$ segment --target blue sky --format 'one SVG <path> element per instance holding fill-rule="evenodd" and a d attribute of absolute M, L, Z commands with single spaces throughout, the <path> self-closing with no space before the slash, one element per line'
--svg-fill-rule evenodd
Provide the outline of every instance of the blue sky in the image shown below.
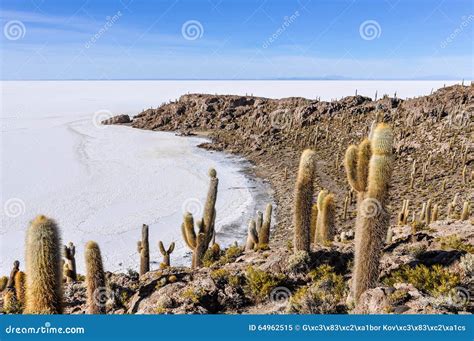
<path fill-rule="evenodd" d="M 294 78 L 409 79 L 473 79 L 473 60 L 474 12 L 472 0 L 298 0 L 253 0 L 165 0 L 161 1 L 141 0 L 23 0 L 1 0 L 0 24 L 2 28 L 1 43 L 1 79 L 279 79 Z"/>

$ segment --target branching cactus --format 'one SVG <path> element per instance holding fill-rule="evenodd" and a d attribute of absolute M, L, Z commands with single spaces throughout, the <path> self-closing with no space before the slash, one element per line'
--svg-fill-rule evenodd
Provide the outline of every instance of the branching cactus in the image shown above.
<path fill-rule="evenodd" d="M 68 245 L 64 245 L 63 251 L 64 257 L 66 260 L 64 268 L 64 275 L 66 278 L 68 283 L 69 282 L 73 282 L 77 280 L 76 262 L 75 259 L 75 247 L 73 243 L 69 241 Z"/>
<path fill-rule="evenodd" d="M 389 225 L 389 215 L 386 208 L 386 203 L 388 199 L 388 192 L 393 166 L 392 148 L 393 142 L 393 135 L 390 127 L 383 123 L 376 126 L 370 141 L 370 148 L 365 140 L 357 147 L 351 146 L 346 153 L 346 172 L 350 184 L 358 193 L 358 213 L 356 223 L 355 248 L 355 257 L 352 284 L 352 295 L 356 302 L 364 291 L 375 286 L 379 273 L 379 263 L 384 242 L 386 238 Z M 366 170 L 362 169 L 367 166 Z"/>
<path fill-rule="evenodd" d="M 216 211 L 215 210 L 215 205 L 217 197 L 218 184 L 218 180 L 216 172 L 214 169 L 210 169 L 209 173 L 210 179 L 210 184 L 204 209 L 203 219 L 196 222 L 197 234 L 194 225 L 194 219 L 191 213 L 187 212 L 184 215 L 184 221 L 182 225 L 182 230 L 183 238 L 188 246 L 193 252 L 192 268 L 198 268 L 202 266 L 202 259 L 208 248 L 210 243 L 213 239 L 215 232 L 215 227 L 214 229 Z"/>
<path fill-rule="evenodd" d="M 295 188 L 295 198 L 293 222 L 294 228 L 294 245 L 293 252 L 302 251 L 310 252 L 310 235 L 311 223 L 312 201 L 314 190 L 314 185 L 316 162 L 316 153 L 310 149 L 306 149 L 302 153 L 299 166 Z"/>
<path fill-rule="evenodd" d="M 58 314 L 62 313 L 62 275 L 61 242 L 58 228 L 55 221 L 44 216 L 40 215 L 33 220 L 27 232 L 26 245 L 26 300 L 25 313 L 30 314 Z"/>
<path fill-rule="evenodd" d="M 142 230 L 142 240 L 137 242 L 137 251 L 139 252 L 140 256 L 140 270 L 139 275 L 143 275 L 149 271 L 150 269 L 149 243 L 149 239 L 148 237 L 149 233 L 149 229 L 148 225 L 144 224 L 143 223 Z"/>
<path fill-rule="evenodd" d="M 263 213 L 261 211 L 257 211 L 256 214 L 256 220 L 255 218 L 256 224 L 256 228 L 258 233 L 260 233 L 261 227 L 262 229 L 263 221 Z"/>
<path fill-rule="evenodd" d="M 326 190 L 324 190 L 319 193 L 317 201 L 318 213 L 317 219 L 316 234 L 316 242 L 325 245 L 332 241 L 334 238 L 335 230 L 334 226 L 335 210 L 334 198 L 333 194 L 331 194 Z"/>
<path fill-rule="evenodd" d="M 163 255 L 163 259 L 162 266 L 165 267 L 169 267 L 170 265 L 170 256 L 172 252 L 173 252 L 175 247 L 175 243 L 173 241 L 170 245 L 168 249 L 169 250 L 166 250 L 162 241 L 159 241 L 159 249 L 162 255 Z"/>
<path fill-rule="evenodd" d="M 106 310 L 105 302 L 106 290 L 105 276 L 104 271 L 100 249 L 97 243 L 93 241 L 89 241 L 85 247 L 86 278 L 87 296 L 87 310 L 88 314 L 105 314 Z"/>

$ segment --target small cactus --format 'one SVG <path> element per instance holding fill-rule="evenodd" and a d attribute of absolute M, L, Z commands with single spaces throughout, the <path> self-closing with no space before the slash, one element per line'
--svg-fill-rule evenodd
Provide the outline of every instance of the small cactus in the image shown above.
<path fill-rule="evenodd" d="M 249 221 L 247 239 L 246 243 L 245 250 L 254 250 L 256 246 L 257 246 L 259 242 L 258 237 L 258 233 L 256 229 L 256 225 L 255 220 L 251 220 Z"/>
<path fill-rule="evenodd" d="M 469 219 L 470 213 L 470 209 L 468 200 L 463 203 L 463 207 L 461 215 L 461 221 L 465 221 Z"/>
<path fill-rule="evenodd" d="M 294 243 L 293 252 L 304 251 L 310 252 L 310 233 L 311 223 L 312 201 L 314 186 L 313 184 L 315 176 L 316 160 L 316 154 L 313 150 L 306 149 L 301 156 L 295 188 L 295 200 L 293 221 L 294 227 Z"/>
<path fill-rule="evenodd" d="M 163 260 L 162 265 L 165 267 L 169 267 L 170 265 L 170 254 L 174 251 L 175 245 L 175 244 L 173 241 L 170 245 L 168 249 L 169 250 L 166 250 L 162 242 L 163 241 L 159 241 L 159 249 L 161 253 L 163 256 Z"/>
<path fill-rule="evenodd" d="M 26 296 L 25 313 L 30 314 L 58 314 L 62 313 L 62 293 L 61 242 L 58 228 L 55 221 L 44 216 L 40 215 L 33 220 L 27 232 L 26 245 Z"/>
<path fill-rule="evenodd" d="M 319 193 L 317 201 L 318 211 L 317 223 L 316 230 L 316 241 L 324 245 L 333 240 L 335 232 L 334 223 L 335 210 L 334 203 L 334 196 L 327 191 L 328 190 L 324 190 Z"/>
<path fill-rule="evenodd" d="M 269 243 L 270 235 L 271 221 L 272 211 L 273 209 L 271 204 L 269 202 L 266 207 L 265 214 L 264 214 L 262 226 L 258 234 L 259 234 L 259 243 L 268 245 Z"/>
<path fill-rule="evenodd" d="M 439 212 L 439 208 L 438 204 L 435 204 L 433 207 L 433 209 L 431 215 L 431 222 L 434 222 L 438 220 Z"/>
<path fill-rule="evenodd" d="M 149 229 L 148 225 L 144 224 L 143 223 L 142 230 L 142 240 L 137 242 L 137 251 L 139 252 L 140 256 L 140 270 L 139 275 L 143 275 L 149 271 L 150 271 L 150 266 L 149 243 L 149 239 L 148 237 L 149 233 Z"/>
<path fill-rule="evenodd" d="M 12 271 L 11 269 L 9 280 L 8 278 L 7 286 L 5 286 L 9 289 L 14 289 L 15 281 L 15 277 L 19 270 L 19 266 L 20 264 L 18 260 L 15 260 L 13 264 Z"/>
<path fill-rule="evenodd" d="M 392 243 L 393 235 L 393 231 L 391 227 L 388 228 L 386 239 L 384 243 L 388 245 Z"/>
<path fill-rule="evenodd" d="M 22 271 L 18 271 L 15 276 L 15 293 L 17 300 L 22 308 L 23 307 L 24 307 L 26 299 L 26 277 L 24 272 Z"/>
<path fill-rule="evenodd" d="M 0 292 L 2 292 L 6 289 L 8 281 L 8 277 L 7 276 L 4 276 L 0 277 Z"/>
<path fill-rule="evenodd" d="M 64 268 L 64 275 L 66 278 L 68 283 L 69 282 L 73 282 L 77 280 L 76 262 L 75 259 L 75 247 L 73 243 L 71 242 L 70 241 L 68 245 L 64 245 L 63 251 L 64 257 L 66 260 Z"/>
<path fill-rule="evenodd" d="M 105 314 L 105 306 L 103 296 L 106 291 L 105 277 L 102 260 L 100 249 L 97 243 L 93 241 L 89 241 L 85 247 L 86 280 L 87 294 L 87 310 L 88 314 Z"/>

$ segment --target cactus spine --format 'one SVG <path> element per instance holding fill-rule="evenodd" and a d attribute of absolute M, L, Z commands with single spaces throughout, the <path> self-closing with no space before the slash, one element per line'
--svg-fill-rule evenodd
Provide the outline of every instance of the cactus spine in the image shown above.
<path fill-rule="evenodd" d="M 68 245 L 64 245 L 63 252 L 64 256 L 66 260 L 64 268 L 64 274 L 67 279 L 67 282 L 72 282 L 77 280 L 76 262 L 75 259 L 75 247 L 73 243 L 71 242 L 70 241 Z"/>
<path fill-rule="evenodd" d="M 142 240 L 137 242 L 137 251 L 139 252 L 140 256 L 140 270 L 139 275 L 143 275 L 149 271 L 150 269 L 149 243 L 149 239 L 148 237 L 149 233 L 149 229 L 148 225 L 144 224 L 143 223 L 142 230 Z"/>
<path fill-rule="evenodd" d="M 313 184 L 315 176 L 316 158 L 316 154 L 313 150 L 306 149 L 302 154 L 300 161 L 295 190 L 295 201 L 293 222 L 294 226 L 294 252 L 301 251 L 305 251 L 309 252 L 310 248 L 310 232 L 311 224 L 312 198 L 314 190 L 314 186 Z"/>
<path fill-rule="evenodd" d="M 327 191 L 328 190 L 324 190 L 319 193 L 317 201 L 318 212 L 316 230 L 316 241 L 324 245 L 333 240 L 334 236 L 334 196 Z"/>
<path fill-rule="evenodd" d="M 103 296 L 106 291 L 105 284 L 105 277 L 102 260 L 100 249 L 97 243 L 93 241 L 89 241 L 85 247 L 86 278 L 87 294 L 87 310 L 88 314 L 105 314 L 105 306 Z"/>
<path fill-rule="evenodd" d="M 27 233 L 26 244 L 26 299 L 25 312 L 28 314 L 58 314 L 62 313 L 62 286 L 61 243 L 58 228 L 55 221 L 44 216 L 40 215 L 32 221 Z"/>
<path fill-rule="evenodd" d="M 193 252 L 192 268 L 198 268 L 202 266 L 202 259 L 209 246 L 210 243 L 215 233 L 214 222 L 215 224 L 215 203 L 217 198 L 218 182 L 216 171 L 210 168 L 209 172 L 210 180 L 210 184 L 204 209 L 203 219 L 196 221 L 197 235 L 194 228 L 194 219 L 191 213 L 187 212 L 184 215 L 184 220 L 182 226 L 182 232 L 185 242 Z"/>
<path fill-rule="evenodd" d="M 163 241 L 159 241 L 159 249 L 162 255 L 163 255 L 163 259 L 162 266 L 167 267 L 171 266 L 170 265 L 170 254 L 174 251 L 175 245 L 175 244 L 173 241 L 170 245 L 168 249 L 169 250 L 166 250 L 162 242 Z"/>
<path fill-rule="evenodd" d="M 379 272 L 379 264 L 382 248 L 387 235 L 389 223 L 389 216 L 386 210 L 386 203 L 388 196 L 388 191 L 392 170 L 392 151 L 393 135 L 389 126 L 383 123 L 376 126 L 370 141 L 366 140 L 362 141 L 359 147 L 351 146 L 347 149 L 345 162 L 347 176 L 350 184 L 358 193 L 358 213 L 356 223 L 355 248 L 355 258 L 352 283 L 352 297 L 357 301 L 362 293 L 376 284 Z"/>

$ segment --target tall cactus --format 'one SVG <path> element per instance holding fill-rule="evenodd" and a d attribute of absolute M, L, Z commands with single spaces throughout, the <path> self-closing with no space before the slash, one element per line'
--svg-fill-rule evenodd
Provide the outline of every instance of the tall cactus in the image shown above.
<path fill-rule="evenodd" d="M 8 281 L 8 277 L 7 276 L 4 276 L 0 277 L 0 292 L 4 291 L 6 289 Z"/>
<path fill-rule="evenodd" d="M 329 193 L 327 190 L 324 190 L 319 193 L 317 201 L 318 213 L 317 219 L 316 234 L 316 242 L 324 245 L 330 242 L 334 239 L 335 230 L 334 226 L 335 212 L 334 195 Z"/>
<path fill-rule="evenodd" d="M 139 275 L 143 275 L 149 271 L 150 270 L 150 266 L 149 243 L 149 229 L 148 225 L 144 224 L 143 223 L 142 230 L 142 240 L 137 242 L 137 251 L 139 252 L 140 256 L 140 270 Z"/>
<path fill-rule="evenodd" d="M 295 199 L 293 220 L 294 230 L 294 252 L 301 251 L 305 251 L 309 252 L 310 248 L 310 238 L 312 203 L 314 188 L 313 182 L 315 177 L 316 159 L 316 153 L 310 149 L 306 149 L 301 155 L 295 188 Z"/>
<path fill-rule="evenodd" d="M 197 234 L 195 230 L 194 223 L 194 219 L 191 213 L 185 211 L 182 227 L 183 238 L 188 246 L 193 252 L 192 268 L 198 268 L 202 266 L 202 259 L 207 250 L 212 239 L 215 233 L 215 215 L 216 217 L 215 205 L 217 197 L 218 183 L 217 173 L 214 169 L 210 169 L 209 172 L 210 180 L 210 184 L 204 208 L 203 219 L 196 222 Z"/>
<path fill-rule="evenodd" d="M 63 251 L 64 257 L 66 260 L 64 268 L 65 268 L 64 273 L 65 276 L 67 280 L 67 282 L 73 282 L 77 280 L 76 262 L 75 259 L 75 247 L 73 243 L 69 241 L 68 245 L 64 245 Z"/>
<path fill-rule="evenodd" d="M 162 265 L 165 267 L 169 267 L 170 265 L 170 254 L 174 251 L 175 245 L 174 241 L 173 243 L 172 241 L 167 251 L 165 248 L 162 241 L 159 241 L 159 249 L 161 253 L 163 256 L 163 260 Z"/>
<path fill-rule="evenodd" d="M 392 152 L 393 136 L 391 128 L 387 125 L 382 123 L 377 125 L 370 141 L 370 148 L 365 139 L 358 147 L 350 146 L 346 154 L 346 171 L 350 185 L 358 192 L 358 213 L 356 223 L 355 248 L 355 258 L 352 283 L 352 290 L 353 298 L 357 301 L 362 293 L 375 285 L 379 274 L 379 264 L 384 241 L 386 237 L 389 224 L 389 215 L 386 209 L 386 204 L 388 197 L 388 191 L 392 172 L 393 162 Z M 370 156 L 370 160 L 367 164 L 368 156 Z M 367 169 L 361 169 L 367 165 Z M 367 178 L 363 178 L 366 173 Z"/>
<path fill-rule="evenodd" d="M 87 310 L 88 314 L 105 314 L 106 310 L 105 304 L 106 288 L 105 277 L 101 254 L 100 249 L 97 243 L 93 241 L 89 241 L 85 247 L 86 278 L 87 296 Z"/>
<path fill-rule="evenodd" d="M 27 232 L 26 245 L 26 300 L 25 313 L 30 314 L 58 314 L 62 313 L 62 278 L 61 242 L 58 228 L 55 221 L 44 216 L 40 215 L 33 220 Z"/>

